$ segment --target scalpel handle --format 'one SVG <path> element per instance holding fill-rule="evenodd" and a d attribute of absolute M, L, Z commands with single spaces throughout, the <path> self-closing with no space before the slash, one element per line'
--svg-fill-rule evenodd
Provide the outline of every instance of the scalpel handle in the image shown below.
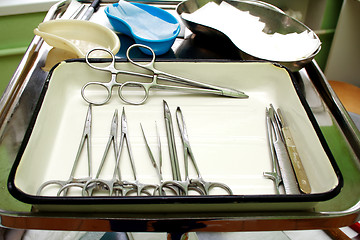
<path fill-rule="evenodd" d="M 285 144 L 281 141 L 278 140 L 274 142 L 274 147 L 278 161 L 279 166 L 282 178 L 285 191 L 286 194 L 300 194 L 300 192 L 298 186 L 292 166 L 286 149 Z"/>
<path fill-rule="evenodd" d="M 302 192 L 307 194 L 311 193 L 311 187 L 308 180 L 307 176 L 302 163 L 296 147 L 294 142 L 290 131 L 288 127 L 283 127 L 282 130 L 289 156 L 296 176 L 299 186 L 299 187 Z"/>

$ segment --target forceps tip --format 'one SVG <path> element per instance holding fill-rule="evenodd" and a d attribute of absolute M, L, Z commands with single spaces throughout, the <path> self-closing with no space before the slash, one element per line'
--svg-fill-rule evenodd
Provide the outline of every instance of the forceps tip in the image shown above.
<path fill-rule="evenodd" d="M 168 107 L 168 105 L 166 101 L 164 100 L 163 99 L 164 108 L 165 106 Z"/>
<path fill-rule="evenodd" d="M 125 107 L 123 107 L 122 112 L 122 119 L 126 119 L 125 111 Z"/>
<path fill-rule="evenodd" d="M 116 108 L 113 115 L 112 123 L 113 125 L 118 123 L 118 111 Z"/>
<path fill-rule="evenodd" d="M 164 111 L 164 117 L 167 118 L 171 118 L 170 115 L 170 109 L 166 101 L 164 100 L 163 99 Z"/>

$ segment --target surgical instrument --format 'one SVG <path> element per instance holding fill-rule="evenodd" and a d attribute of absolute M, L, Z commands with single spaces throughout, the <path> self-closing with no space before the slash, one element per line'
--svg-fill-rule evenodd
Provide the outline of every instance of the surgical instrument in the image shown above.
<path fill-rule="evenodd" d="M 173 180 L 165 181 L 161 183 L 159 191 L 161 195 L 163 192 L 163 188 L 174 188 L 174 186 L 178 188 L 177 194 L 179 195 L 183 194 L 184 195 L 188 195 L 188 190 L 194 190 L 203 196 L 204 192 L 195 187 L 196 188 L 190 187 L 190 181 L 187 177 L 184 182 L 181 180 L 181 176 L 176 147 L 174 131 L 172 119 L 170 109 L 166 101 L 163 100 L 164 111 L 164 115 L 168 145 Z"/>
<path fill-rule="evenodd" d="M 237 98 L 248 98 L 248 95 L 238 90 L 229 88 L 215 86 L 210 84 L 203 83 L 174 75 L 155 69 L 155 53 L 150 47 L 140 44 L 134 44 L 127 49 L 126 56 L 130 63 L 147 70 L 151 72 L 152 75 L 116 69 L 115 66 L 115 56 L 110 50 L 102 48 L 94 48 L 88 52 L 85 58 L 86 62 L 91 68 L 102 71 L 106 71 L 111 73 L 111 80 L 108 82 L 89 82 L 84 85 L 81 90 L 81 94 L 84 100 L 95 105 L 101 105 L 106 103 L 110 100 L 112 93 L 112 89 L 115 85 L 119 87 L 118 92 L 119 97 L 125 102 L 129 104 L 135 104 L 137 105 L 142 104 L 148 99 L 150 88 L 164 89 L 197 93 L 205 93 Z M 95 51 L 105 51 L 111 56 L 112 60 L 109 65 L 102 67 L 96 66 L 89 61 L 89 55 Z M 133 48 L 145 48 L 152 54 L 152 58 L 150 62 L 141 63 L 136 61 L 131 58 L 130 53 Z M 104 88 L 107 93 L 106 97 L 103 99 L 91 99 L 91 97 L 86 95 L 86 89 L 90 86 Z M 133 75 L 152 79 L 152 82 L 125 81 L 121 83 L 116 81 L 117 75 L 121 73 L 121 74 Z M 139 100 L 137 99 L 130 98 L 124 95 L 125 89 L 132 89 L 135 87 L 142 89 L 143 98 Z M 164 84 L 158 84 L 158 80 L 177 83 L 176 85 Z M 179 84 L 188 85 L 186 86 L 179 86 Z"/>
<path fill-rule="evenodd" d="M 82 18 L 82 20 L 89 20 L 93 14 L 95 12 L 99 9 L 101 0 L 93 0 L 91 4 L 87 10 Z"/>
<path fill-rule="evenodd" d="M 279 125 L 275 110 L 271 104 L 269 111 L 269 116 L 274 133 L 273 138 L 273 145 L 276 155 L 280 170 L 285 191 L 286 194 L 300 194 L 300 193 L 293 169 L 290 160 L 286 147 L 282 139 Z"/>
<path fill-rule="evenodd" d="M 278 161 L 277 163 L 276 155 L 274 151 L 273 134 L 270 117 L 269 115 L 269 111 L 266 107 L 266 122 L 267 138 L 269 145 L 270 152 L 272 161 L 272 171 L 270 172 L 264 172 L 263 174 L 266 178 L 270 179 L 274 182 L 276 194 L 280 194 L 280 185 L 282 182 L 281 174 L 279 170 Z"/>
<path fill-rule="evenodd" d="M 170 157 L 170 158 L 173 180 L 176 180 L 181 181 L 181 177 L 176 147 L 175 140 L 173 124 L 170 110 L 168 105 L 166 101 L 164 100 L 163 99 L 164 115 L 167 138 Z"/>
<path fill-rule="evenodd" d="M 189 180 L 188 164 L 189 158 L 190 158 L 195 169 L 198 178 L 190 179 L 190 183 L 189 187 L 193 187 L 196 186 L 207 195 L 210 195 L 210 190 L 214 188 L 220 188 L 226 191 L 229 195 L 233 195 L 232 191 L 229 186 L 223 183 L 215 182 L 209 182 L 205 181 L 201 175 L 192 150 L 190 144 L 186 126 L 182 112 L 180 108 L 181 107 L 177 107 L 176 113 L 176 117 L 181 137 L 183 145 L 184 152 L 185 170 L 185 178 Z"/>
<path fill-rule="evenodd" d="M 101 161 L 96 175 L 94 179 L 90 179 L 84 184 L 83 189 L 82 196 L 91 196 L 94 188 L 98 188 L 105 189 L 109 191 L 109 196 L 113 196 L 114 187 L 116 186 L 115 191 L 120 191 L 122 195 L 122 187 L 120 183 L 121 181 L 121 177 L 119 169 L 119 165 L 118 150 L 117 141 L 118 119 L 118 110 L 116 109 L 113 116 L 111 123 L 110 133 L 108 141 L 106 145 L 104 153 Z M 114 154 L 116 160 L 112 180 L 103 180 L 99 178 L 110 149 L 112 143 L 113 146 Z"/>
<path fill-rule="evenodd" d="M 141 131 L 142 129 L 143 136 L 148 154 L 152 164 L 156 171 L 160 183 L 154 191 L 154 196 L 158 191 L 160 196 L 161 195 L 165 195 L 165 193 L 164 188 L 169 189 L 173 194 L 174 192 L 177 196 L 179 193 L 179 191 L 171 185 L 163 186 L 161 185 L 164 183 L 162 173 L 162 154 L 160 137 L 157 126 L 156 124 L 157 140 L 157 141 L 159 156 L 159 165 L 157 164 L 148 142 L 143 128 L 141 123 L 140 122 Z"/>
<path fill-rule="evenodd" d="M 53 184 L 61 186 L 57 194 L 58 196 L 62 193 L 67 196 L 68 189 L 72 187 L 82 187 L 85 182 L 92 178 L 92 164 L 91 141 L 91 133 L 92 111 L 92 107 L 90 103 L 89 105 L 84 126 L 80 144 L 73 165 L 69 178 L 66 181 L 62 180 L 51 180 L 44 183 L 40 186 L 37 192 L 37 195 L 40 195 L 43 189 L 48 186 Z M 74 176 L 75 175 L 75 171 L 77 167 L 85 142 L 87 147 L 88 170 L 88 177 L 76 179 Z"/>
<path fill-rule="evenodd" d="M 279 122 L 282 132 L 284 141 L 287 148 L 290 159 L 295 173 L 295 175 L 298 181 L 299 187 L 302 192 L 307 194 L 311 193 L 311 187 L 307 176 L 304 168 L 299 154 L 297 150 L 296 146 L 289 128 L 286 124 L 284 117 L 279 107 L 277 110 L 277 114 L 279 118 Z"/>
<path fill-rule="evenodd" d="M 119 152 L 117 157 L 120 159 L 123 146 L 125 141 L 126 141 L 127 148 L 129 156 L 131 166 L 134 178 L 134 181 L 122 181 L 123 186 L 131 186 L 131 188 L 123 188 L 123 195 L 127 195 L 134 192 L 138 195 L 140 195 L 143 193 L 147 195 L 152 195 L 147 191 L 150 189 L 156 189 L 158 186 L 154 184 L 146 184 L 140 183 L 137 177 L 137 174 L 135 166 L 134 159 L 132 152 L 131 147 L 128 136 L 128 130 L 127 119 L 125 113 L 125 109 L 124 107 L 122 112 L 121 119 L 121 133 L 119 149 L 118 150 Z"/>
<path fill-rule="evenodd" d="M 140 122 L 140 125 L 143 136 L 148 154 L 152 164 L 156 171 L 160 184 L 163 180 L 162 173 L 162 157 L 161 144 L 159 135 L 157 136 L 158 142 L 159 160 L 159 166 L 157 163 L 153 154 L 151 150 L 145 134 L 142 124 Z M 157 133 L 158 135 L 158 131 L 156 126 Z"/>

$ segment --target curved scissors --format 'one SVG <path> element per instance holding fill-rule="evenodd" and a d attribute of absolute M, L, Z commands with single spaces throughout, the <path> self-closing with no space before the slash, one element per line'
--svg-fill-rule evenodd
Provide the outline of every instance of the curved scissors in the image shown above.
<path fill-rule="evenodd" d="M 37 192 L 37 195 L 40 195 L 43 189 L 48 186 L 54 184 L 59 186 L 60 188 L 57 194 L 58 196 L 62 193 L 66 195 L 69 188 L 74 187 L 82 187 L 90 178 L 91 180 L 92 173 L 91 140 L 91 133 L 92 111 L 91 104 L 90 103 L 87 113 L 83 131 L 80 144 L 73 165 L 69 178 L 66 181 L 62 180 L 51 180 L 44 183 L 40 186 Z M 87 145 L 88 167 L 88 177 L 84 178 L 76 179 L 74 176 L 77 165 L 79 161 L 82 150 L 86 141 Z"/>
<path fill-rule="evenodd" d="M 88 65 L 94 69 L 102 71 L 107 71 L 111 73 L 111 81 L 106 83 L 100 82 L 89 82 L 82 87 L 81 94 L 84 100 L 95 105 L 101 105 L 106 103 L 110 100 L 113 86 L 119 86 L 118 93 L 119 96 L 125 103 L 138 105 L 142 104 L 148 99 L 150 88 L 164 89 L 189 92 L 214 94 L 238 98 L 249 98 L 246 94 L 238 90 L 234 89 L 216 86 L 199 82 L 167 73 L 156 69 L 155 66 L 155 53 L 150 47 L 140 44 L 134 44 L 127 49 L 126 55 L 128 60 L 133 64 L 137 66 L 150 71 L 152 75 L 145 74 L 134 72 L 115 69 L 115 57 L 109 49 L 97 48 L 93 49 L 88 52 L 85 58 Z M 108 52 L 112 59 L 111 63 L 104 67 L 99 67 L 94 65 L 89 62 L 89 55 L 95 51 L 103 51 Z M 133 60 L 130 55 L 131 50 L 135 48 L 145 48 L 152 54 L 152 58 L 150 62 L 140 63 Z M 103 100 L 98 100 L 100 101 L 93 100 L 86 96 L 85 91 L 90 86 L 97 86 L 105 89 L 107 93 L 107 97 Z M 133 81 L 127 81 L 120 83 L 116 81 L 117 74 L 119 73 L 149 78 L 152 78 L 152 82 L 148 83 Z M 132 87 L 137 87 L 143 90 L 143 97 L 139 100 L 134 100 L 128 97 L 124 93 L 125 89 L 134 88 Z M 161 84 L 157 83 L 157 79 L 165 81 L 183 84 L 189 87 L 184 86 Z"/>
<path fill-rule="evenodd" d="M 196 186 L 207 195 L 211 194 L 210 193 L 210 190 L 214 188 L 220 188 L 226 191 L 229 195 L 233 195 L 232 191 L 226 184 L 217 182 L 208 182 L 203 179 L 201 175 L 191 148 L 190 145 L 186 127 L 182 112 L 179 106 L 176 111 L 176 117 L 184 149 L 185 172 L 185 178 L 189 180 L 188 165 L 188 159 L 190 158 L 192 162 L 197 174 L 197 178 L 191 179 L 188 181 L 190 182 L 189 186 L 192 187 Z"/>

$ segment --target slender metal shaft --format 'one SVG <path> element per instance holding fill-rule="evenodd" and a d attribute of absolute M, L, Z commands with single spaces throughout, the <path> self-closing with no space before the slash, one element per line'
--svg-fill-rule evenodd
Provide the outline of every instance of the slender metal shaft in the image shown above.
<path fill-rule="evenodd" d="M 281 124 L 282 132 L 285 144 L 287 148 L 296 177 L 301 191 L 308 194 L 311 193 L 311 187 L 306 173 L 304 168 L 299 154 L 297 150 L 296 146 L 289 128 L 287 125 L 285 120 L 280 109 L 277 109 L 277 113 Z"/>
<path fill-rule="evenodd" d="M 280 194 L 280 185 L 282 181 L 281 175 L 276 157 L 276 154 L 274 150 L 273 136 L 271 123 L 268 109 L 266 109 L 266 121 L 267 135 L 269 146 L 272 162 L 272 171 L 270 172 L 264 172 L 263 175 L 267 178 L 273 180 L 275 187 L 276 194 Z"/>
<path fill-rule="evenodd" d="M 164 117 L 165 121 L 167 138 L 170 157 L 173 180 L 176 180 L 181 181 L 181 176 L 180 172 L 178 159 L 175 141 L 173 124 L 172 121 L 170 110 L 166 101 L 165 100 L 163 101 L 164 105 Z"/>
<path fill-rule="evenodd" d="M 281 135 L 280 130 L 275 118 L 275 112 L 274 108 L 271 107 L 269 110 L 269 114 L 270 118 L 274 131 L 275 135 L 275 139 L 273 143 L 281 174 L 285 191 L 286 194 L 300 194 L 300 193 L 293 169 L 287 151 L 286 147 L 284 143 L 281 138 Z"/>

